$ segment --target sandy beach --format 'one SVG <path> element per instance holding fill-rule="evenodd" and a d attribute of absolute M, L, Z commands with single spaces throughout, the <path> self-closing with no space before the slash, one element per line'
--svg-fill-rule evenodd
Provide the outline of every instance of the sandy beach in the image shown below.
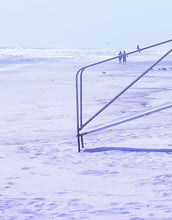
<path fill-rule="evenodd" d="M 30 61 L 22 59 L 26 63 L 21 63 L 20 51 L 15 51 L 12 56 L 16 60 L 11 64 L 1 63 L 0 76 L 0 98 L 1 102 L 0 115 L 1 128 L 0 137 L 0 220 L 56 219 L 77 220 L 81 219 L 102 220 L 172 220 L 172 194 L 171 190 L 172 182 L 172 134 L 171 109 L 166 110 L 104 131 L 84 136 L 85 148 L 81 153 L 77 153 L 76 126 L 75 78 L 77 70 L 87 64 L 108 56 L 108 51 L 101 52 L 101 57 L 96 51 L 65 51 L 54 58 L 57 51 L 49 51 L 49 57 L 45 51 L 26 51 L 30 56 Z M 118 60 L 110 62 L 88 71 L 84 76 L 84 120 L 86 120 L 100 108 L 118 92 L 153 63 L 161 54 L 151 52 L 127 58 L 127 65 L 119 65 Z M 89 125 L 88 130 L 127 116 L 137 113 L 171 102 L 172 69 L 171 54 L 170 57 L 156 67 L 142 80 Z M 42 52 L 42 60 L 36 60 Z M 1 61 L 9 58 L 1 56 Z M 153 149 L 161 149 L 157 152 Z M 76 53 L 81 55 L 77 58 Z"/>

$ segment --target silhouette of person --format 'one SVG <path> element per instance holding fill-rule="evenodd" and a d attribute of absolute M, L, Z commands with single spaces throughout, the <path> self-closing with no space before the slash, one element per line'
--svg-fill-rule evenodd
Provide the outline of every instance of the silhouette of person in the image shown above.
<path fill-rule="evenodd" d="M 118 56 L 120 56 L 119 58 L 119 64 L 121 64 L 121 60 L 122 60 L 122 52 L 121 51 L 119 53 Z M 121 56 L 120 55 L 121 55 Z"/>
<path fill-rule="evenodd" d="M 122 58 L 123 58 L 123 64 L 126 64 L 126 60 L 127 54 L 126 56 L 126 51 L 124 50 Z"/>
<path fill-rule="evenodd" d="M 140 54 L 140 47 L 141 46 L 137 45 L 137 49 L 139 52 Z"/>

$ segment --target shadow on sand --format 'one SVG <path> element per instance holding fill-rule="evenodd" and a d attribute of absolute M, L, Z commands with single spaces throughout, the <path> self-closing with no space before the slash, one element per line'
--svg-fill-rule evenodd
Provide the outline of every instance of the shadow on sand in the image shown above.
<path fill-rule="evenodd" d="M 121 151 L 136 152 L 163 152 L 167 153 L 172 152 L 172 148 L 163 148 L 165 149 L 161 148 L 162 149 L 158 148 L 139 148 L 123 147 L 97 147 L 99 148 L 85 149 L 84 148 L 83 152 L 94 153 L 108 151 Z"/>

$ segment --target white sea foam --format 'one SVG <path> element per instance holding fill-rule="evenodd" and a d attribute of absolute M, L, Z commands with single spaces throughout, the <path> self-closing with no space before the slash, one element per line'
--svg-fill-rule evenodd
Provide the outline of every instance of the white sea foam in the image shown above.
<path fill-rule="evenodd" d="M 26 65 L 39 63 L 46 62 L 52 63 L 59 62 L 63 62 L 64 59 L 68 62 L 80 62 L 85 64 L 88 63 L 93 63 L 108 59 L 114 57 L 118 55 L 118 51 L 111 49 L 56 49 L 39 49 L 17 48 L 11 48 L 13 49 L 7 48 L 1 48 L 0 51 L 0 68 L 5 68 L 10 67 L 16 65 Z M 137 53 L 129 56 L 127 60 L 134 61 L 150 61 L 158 59 L 164 52 L 165 54 L 165 50 L 152 51 L 146 51 L 143 53 Z M 133 49 L 130 49 L 126 52 L 130 52 L 134 50 Z M 170 60 L 170 57 L 166 59 Z"/>

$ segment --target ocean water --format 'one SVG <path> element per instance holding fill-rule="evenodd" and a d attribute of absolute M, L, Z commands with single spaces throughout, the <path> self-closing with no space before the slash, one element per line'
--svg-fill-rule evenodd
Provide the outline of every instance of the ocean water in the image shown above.
<path fill-rule="evenodd" d="M 68 62 L 80 62 L 84 64 L 88 64 L 96 62 L 114 57 L 118 55 L 118 51 L 114 49 L 43 49 L 21 48 L 0 48 L 0 68 L 4 68 L 11 67 L 17 65 L 25 65 L 41 63 L 45 62 L 50 63 L 63 62 L 64 60 Z M 128 58 L 131 61 L 150 61 L 154 60 L 162 55 L 167 51 L 165 50 L 157 50 L 152 50 L 146 51 L 143 53 L 139 53 L 132 55 Z M 129 49 L 125 52 L 130 52 L 134 50 L 135 49 Z M 168 57 L 167 60 L 171 60 Z"/>
<path fill-rule="evenodd" d="M 10 66 L 19 65 L 24 65 L 40 63 L 46 62 L 48 63 L 63 62 L 63 60 L 70 62 L 79 61 L 83 62 L 85 60 L 93 60 L 105 59 L 113 55 L 113 51 L 107 50 L 89 50 L 69 49 L 43 49 L 13 48 L 12 49 L 6 48 L 1 48 L 0 51 L 0 60 L 1 68 Z"/>

